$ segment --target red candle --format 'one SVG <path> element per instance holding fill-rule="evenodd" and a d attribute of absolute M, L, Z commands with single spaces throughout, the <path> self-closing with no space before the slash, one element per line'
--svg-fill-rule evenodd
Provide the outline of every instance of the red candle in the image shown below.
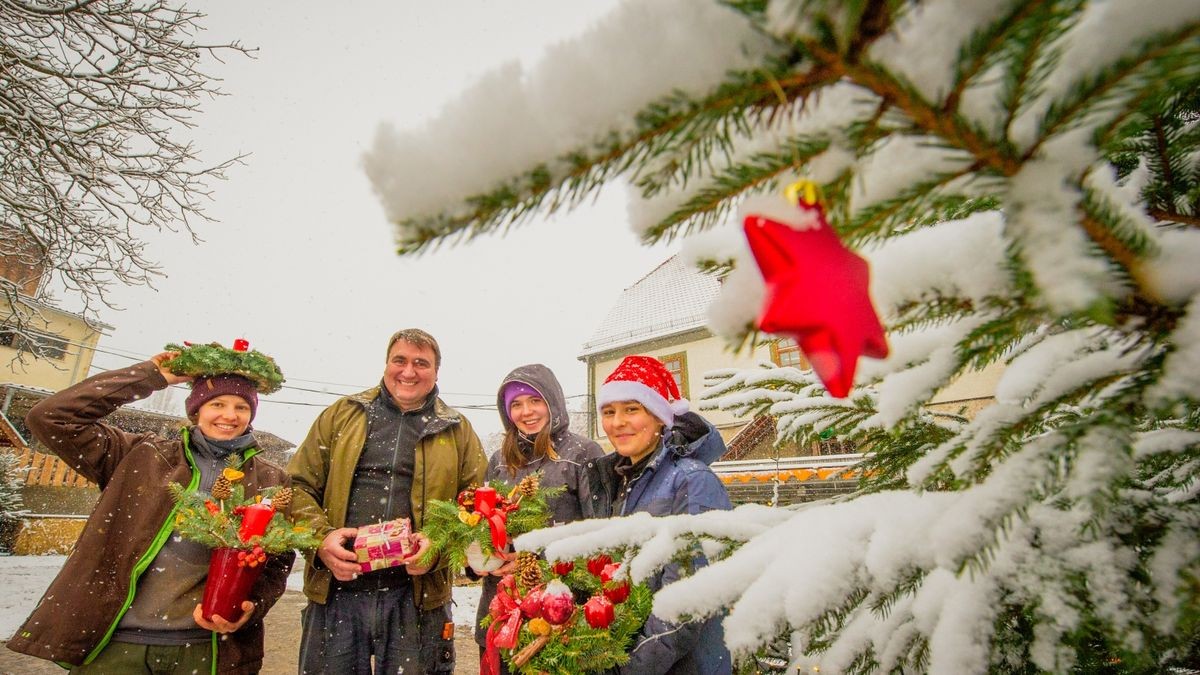
<path fill-rule="evenodd" d="M 493 487 L 487 486 L 481 486 L 475 490 L 475 509 L 481 513 L 486 515 L 494 511 L 499 500 L 499 496 L 497 492 Z"/>
<path fill-rule="evenodd" d="M 239 529 L 239 536 L 243 542 L 248 542 L 252 536 L 260 536 L 264 534 L 270 521 L 274 514 L 275 510 L 269 503 L 255 503 L 247 506 L 243 514 L 242 523 Z"/>

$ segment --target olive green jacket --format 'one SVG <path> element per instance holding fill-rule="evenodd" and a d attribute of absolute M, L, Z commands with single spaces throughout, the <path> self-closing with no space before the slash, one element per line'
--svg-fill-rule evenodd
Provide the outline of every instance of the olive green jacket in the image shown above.
<path fill-rule="evenodd" d="M 321 413 L 287 466 L 295 488 L 292 510 L 297 519 L 308 521 L 322 538 L 336 528 L 364 525 L 345 522 L 353 477 L 367 434 L 367 406 L 382 392 L 378 386 L 366 391 L 341 398 Z M 435 402 L 434 418 L 427 423 L 425 433 L 416 445 L 411 494 L 414 532 L 422 526 L 428 502 L 432 500 L 454 500 L 459 492 L 473 483 L 483 484 L 487 462 L 480 442 L 469 421 L 438 398 Z M 423 575 L 413 576 L 414 595 L 423 610 L 435 609 L 450 601 L 453 570 L 435 565 L 434 569 Z M 311 601 L 325 604 L 333 574 L 315 558 L 315 551 L 307 554 L 304 593 Z"/>

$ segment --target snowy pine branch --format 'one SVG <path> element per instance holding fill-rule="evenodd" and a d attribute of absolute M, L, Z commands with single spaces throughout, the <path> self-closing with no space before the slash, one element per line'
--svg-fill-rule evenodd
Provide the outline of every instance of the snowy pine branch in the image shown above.
<path fill-rule="evenodd" d="M 863 450 L 859 493 L 838 500 L 773 510 L 749 506 L 730 513 L 578 523 L 522 537 L 520 545 L 569 559 L 607 548 L 627 551 L 642 578 L 711 548 L 711 563 L 657 593 L 654 612 L 666 620 L 723 613 L 727 643 L 740 656 L 787 635 L 795 665 L 837 672 L 1159 671 L 1200 661 L 1200 292 L 1200 9 L 1187 0 L 1162 0 L 1150 8 L 1134 0 L 855 0 L 768 0 L 715 4 L 628 2 L 604 25 L 554 56 L 617 66 L 628 56 L 611 38 L 620 33 L 643 60 L 635 75 L 609 83 L 612 97 L 551 105 L 547 114 L 482 120 L 527 146 L 456 181 L 464 163 L 431 159 L 403 145 L 376 147 L 371 174 L 407 249 L 497 226 L 538 211 L 572 205 L 614 179 L 631 183 L 633 227 L 648 240 L 688 234 L 685 256 L 725 275 L 709 324 L 732 345 L 754 344 L 764 285 L 737 225 L 759 197 L 800 176 L 819 183 L 833 228 L 872 263 L 871 294 L 889 333 L 890 357 L 861 363 L 850 399 L 832 399 L 812 372 L 770 366 L 708 373 L 700 407 L 774 418 L 778 444 L 809 444 L 832 432 Z M 972 370 L 993 374 L 994 397 L 967 411 L 930 402 Z M 643 12 L 674 12 L 689 38 L 655 44 Z M 492 93 L 518 111 L 546 101 L 538 85 Z M 446 140 L 465 124 L 458 111 L 436 120 L 426 132 Z"/>

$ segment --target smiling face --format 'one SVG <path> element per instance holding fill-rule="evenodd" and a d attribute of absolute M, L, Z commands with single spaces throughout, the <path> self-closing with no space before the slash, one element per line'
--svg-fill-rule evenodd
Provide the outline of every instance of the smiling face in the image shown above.
<path fill-rule="evenodd" d="M 415 410 L 422 406 L 435 385 L 437 376 L 436 355 L 431 347 L 416 345 L 401 339 L 395 342 L 389 350 L 384 376 L 384 385 L 401 410 Z"/>
<path fill-rule="evenodd" d="M 239 395 L 225 394 L 208 400 L 198 410 L 196 414 L 198 427 L 205 436 L 214 440 L 229 440 L 243 435 L 250 424 L 252 413 L 250 404 Z"/>
<path fill-rule="evenodd" d="M 635 401 L 623 401 L 605 404 L 600 410 L 602 426 L 608 438 L 618 453 L 636 463 L 657 449 L 664 425 L 641 404 Z"/>
<path fill-rule="evenodd" d="M 508 412 L 509 418 L 518 430 L 528 436 L 533 436 L 540 432 L 550 421 L 550 412 L 546 401 L 540 397 L 526 394 L 518 396 L 512 400 Z"/>

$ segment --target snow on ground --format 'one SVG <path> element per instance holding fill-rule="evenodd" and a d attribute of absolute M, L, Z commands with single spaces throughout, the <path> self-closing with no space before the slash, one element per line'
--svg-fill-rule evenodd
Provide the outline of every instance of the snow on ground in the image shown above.
<path fill-rule="evenodd" d="M 0 594 L 0 640 L 6 640 L 13 635 L 35 606 L 65 561 L 66 556 L 60 555 L 43 556 L 0 556 L 0 586 L 5 592 Z M 454 603 L 453 615 L 454 623 L 467 624 L 474 622 L 481 589 L 478 585 L 468 586 L 456 586 L 453 590 Z M 287 590 L 300 592 L 303 585 L 302 575 L 304 560 L 299 558 L 287 582 Z"/>
<path fill-rule="evenodd" d="M 43 593 L 66 559 L 64 555 L 50 556 L 0 556 L 0 587 L 6 590 L 0 596 L 0 639 L 7 639 L 12 636 L 40 599 Z"/>

